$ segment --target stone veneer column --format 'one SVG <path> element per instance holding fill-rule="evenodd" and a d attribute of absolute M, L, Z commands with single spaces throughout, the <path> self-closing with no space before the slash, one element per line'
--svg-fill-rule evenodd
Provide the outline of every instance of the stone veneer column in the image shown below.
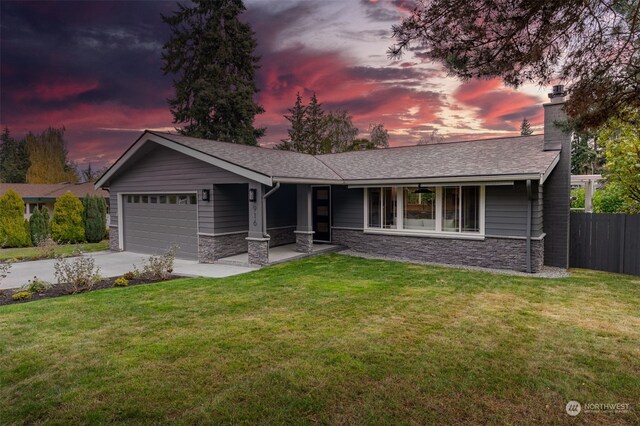
<path fill-rule="evenodd" d="M 122 251 L 120 250 L 119 241 L 119 228 L 116 226 L 110 225 L 109 228 L 109 246 L 110 250 L 115 251 Z"/>
<path fill-rule="evenodd" d="M 296 251 L 308 254 L 313 252 L 313 237 L 314 231 L 293 231 L 296 235 Z"/>
<path fill-rule="evenodd" d="M 264 266 L 269 264 L 269 244 L 270 238 L 256 238 L 248 237 L 246 238 L 248 245 L 248 264 L 253 265 Z"/>

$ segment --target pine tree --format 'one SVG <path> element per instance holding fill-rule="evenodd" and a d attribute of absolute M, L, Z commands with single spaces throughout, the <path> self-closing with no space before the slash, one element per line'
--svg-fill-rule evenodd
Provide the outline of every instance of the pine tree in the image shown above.
<path fill-rule="evenodd" d="M 51 219 L 48 208 L 47 208 L 43 206 L 40 210 L 42 215 L 45 226 L 45 233 L 47 239 L 51 236 Z"/>
<path fill-rule="evenodd" d="M 274 148 L 282 150 L 290 150 L 298 152 L 304 152 L 305 138 L 305 120 L 306 108 L 302 102 L 302 97 L 298 91 L 295 104 L 293 107 L 288 109 L 290 114 L 284 116 L 290 124 L 290 128 L 288 130 L 288 139 L 284 139 Z"/>
<path fill-rule="evenodd" d="M 25 183 L 27 171 L 29 167 L 29 157 L 26 145 L 23 140 L 17 140 L 11 137 L 9 129 L 5 128 L 0 138 L 0 182 L 13 183 Z"/>
<path fill-rule="evenodd" d="M 41 209 L 37 208 L 33 211 L 29 220 L 31 238 L 33 245 L 38 245 L 42 241 L 46 239 L 48 235 L 47 232 L 47 224 L 45 223 L 45 219 L 43 215 L 42 210 L 47 210 L 43 206 Z"/>
<path fill-rule="evenodd" d="M 253 128 L 255 116 L 265 111 L 252 97 L 258 92 L 255 81 L 259 58 L 253 53 L 257 45 L 252 29 L 249 25 L 240 21 L 239 16 L 246 10 L 242 0 L 192 0 L 193 6 L 178 5 L 179 10 L 170 16 L 162 16 L 163 21 L 170 26 L 171 36 L 163 51 L 164 74 L 174 74 L 175 97 L 168 101 L 176 124 L 183 125 L 178 130 L 184 135 L 257 146 L 257 139 L 264 135 L 265 128 Z"/>
<path fill-rule="evenodd" d="M 300 152 L 304 152 L 309 154 L 316 155 L 321 153 L 325 137 L 325 133 L 327 122 L 325 118 L 325 114 L 322 108 L 322 104 L 318 102 L 315 92 L 311 98 L 308 107 L 307 105 L 304 123 L 304 148 Z"/>
<path fill-rule="evenodd" d="M 528 136 L 533 134 L 533 131 L 527 118 L 523 118 L 520 128 L 520 135 L 523 136 Z"/>

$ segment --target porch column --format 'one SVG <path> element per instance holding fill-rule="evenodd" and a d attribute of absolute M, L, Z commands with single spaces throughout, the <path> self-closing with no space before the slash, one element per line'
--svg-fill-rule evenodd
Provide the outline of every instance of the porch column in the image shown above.
<path fill-rule="evenodd" d="M 296 236 L 296 250 L 303 253 L 311 253 L 313 248 L 313 233 L 314 235 L 312 217 L 312 191 L 310 185 L 297 185 L 297 227 L 295 232 Z"/>
<path fill-rule="evenodd" d="M 263 201 L 264 189 L 264 185 L 256 182 L 250 182 L 248 186 L 249 190 L 248 196 L 249 210 L 249 227 L 247 240 L 248 252 L 248 261 L 250 265 L 263 266 L 269 264 L 269 242 L 270 238 L 266 236 L 263 219 L 264 215 L 264 205 Z"/>

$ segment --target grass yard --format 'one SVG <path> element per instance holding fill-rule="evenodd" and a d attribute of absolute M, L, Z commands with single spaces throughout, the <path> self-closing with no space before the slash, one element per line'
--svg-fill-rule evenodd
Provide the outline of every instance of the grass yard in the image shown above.
<path fill-rule="evenodd" d="M 105 240 L 98 243 L 70 244 L 60 245 L 55 248 L 55 255 L 61 255 L 66 256 L 71 254 L 78 249 L 84 252 L 91 252 L 107 250 L 109 249 L 108 240 Z M 7 260 L 14 260 L 31 259 L 43 256 L 37 247 L 23 247 L 21 248 L 10 248 L 0 249 L 0 261 Z"/>
<path fill-rule="evenodd" d="M 376 424 L 461 423 L 579 423 L 638 424 L 640 407 L 640 278 L 578 270 L 571 278 L 552 280 L 508 276 L 356 258 L 332 254 L 270 267 L 245 275 L 221 279 L 185 279 L 121 289 L 112 289 L 0 308 L 0 424 L 155 423 Z M 573 419 L 564 412 L 569 399 L 585 403 L 629 403 L 633 409 L 625 414 L 582 413 Z"/>

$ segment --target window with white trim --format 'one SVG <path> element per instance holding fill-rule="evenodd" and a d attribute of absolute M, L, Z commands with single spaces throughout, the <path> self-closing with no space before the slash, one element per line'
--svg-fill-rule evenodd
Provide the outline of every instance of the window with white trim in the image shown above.
<path fill-rule="evenodd" d="M 472 234 L 478 235 L 484 232 L 484 186 L 478 185 L 450 185 L 446 186 L 374 187 L 365 189 L 365 229 L 378 230 L 404 231 L 408 233 L 415 233 Z"/>

